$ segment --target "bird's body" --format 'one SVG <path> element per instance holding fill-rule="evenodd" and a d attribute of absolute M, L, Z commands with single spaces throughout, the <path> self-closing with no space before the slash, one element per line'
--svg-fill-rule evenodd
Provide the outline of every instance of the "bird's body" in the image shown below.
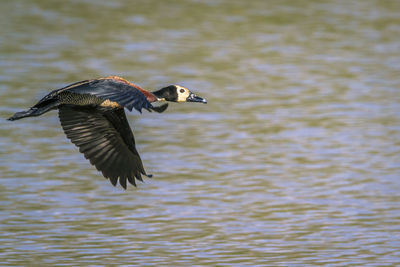
<path fill-rule="evenodd" d="M 153 107 L 152 103 L 158 101 L 187 102 L 202 102 L 206 104 L 206 100 L 195 95 L 184 87 L 173 85 L 163 88 L 155 92 L 150 92 L 117 76 L 110 76 L 104 78 L 82 81 L 51 92 L 43 98 L 29 110 L 15 113 L 9 120 L 16 120 L 26 117 L 39 116 L 53 109 L 58 109 L 61 125 L 66 135 L 79 149 L 92 164 L 115 186 L 119 180 L 122 187 L 126 188 L 127 181 L 136 186 L 135 178 L 142 181 L 142 175 L 151 176 L 146 174 L 140 156 L 136 149 L 134 137 L 127 120 L 124 110 L 126 107 L 130 112 L 134 108 L 140 112 L 143 108 L 149 111 L 163 112 L 167 107 L 167 103 L 159 107 Z"/>

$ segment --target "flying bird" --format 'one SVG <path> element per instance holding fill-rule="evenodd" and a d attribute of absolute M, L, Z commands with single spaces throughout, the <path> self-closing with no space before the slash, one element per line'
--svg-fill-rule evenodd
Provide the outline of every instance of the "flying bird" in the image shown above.
<path fill-rule="evenodd" d="M 108 76 L 108 77 L 77 82 L 51 92 L 28 110 L 16 113 L 7 120 L 12 121 L 27 117 L 39 116 L 51 110 L 57 109 L 61 125 L 67 137 L 78 147 L 80 152 L 115 186 L 119 180 L 120 185 L 126 190 L 128 182 L 136 187 L 135 179 L 143 181 L 142 176 L 152 177 L 146 173 L 139 154 L 135 146 L 135 140 L 124 111 L 124 107 L 131 111 L 135 109 L 140 112 L 144 109 L 161 113 L 168 107 L 167 103 L 160 106 L 153 106 L 152 103 L 164 101 L 175 102 L 191 102 L 208 103 L 205 99 L 196 95 L 186 88 L 178 85 L 170 85 L 154 92 L 150 92 L 118 76 Z"/>

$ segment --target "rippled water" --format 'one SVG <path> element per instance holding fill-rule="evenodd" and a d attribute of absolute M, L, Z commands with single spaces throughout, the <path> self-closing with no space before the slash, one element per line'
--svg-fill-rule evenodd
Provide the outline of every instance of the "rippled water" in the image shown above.
<path fill-rule="evenodd" d="M 76 81 L 110 75 L 119 75 L 146 88 L 156 88 L 173 83 L 182 84 L 208 99 L 209 105 L 174 104 L 163 114 L 128 114 L 147 171 L 155 177 L 125 191 L 113 186 L 96 171 L 64 136 L 55 111 L 40 117 L 11 122 L 3 120 L 0 125 L 0 265 L 168 265 L 183 266 L 204 265 L 295 266 L 306 265 L 363 266 L 370 265 L 391 266 L 400 265 L 400 74 L 400 1 L 395 1 L 132 1 L 3 1 L 0 13 L 0 116 L 5 119 L 15 112 L 28 107 L 51 90 Z"/>

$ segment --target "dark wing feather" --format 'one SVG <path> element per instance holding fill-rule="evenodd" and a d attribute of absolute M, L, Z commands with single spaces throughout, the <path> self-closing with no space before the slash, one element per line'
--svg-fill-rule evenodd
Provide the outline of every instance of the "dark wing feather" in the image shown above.
<path fill-rule="evenodd" d="M 142 108 L 148 109 L 153 107 L 147 99 L 145 95 L 138 89 L 124 82 L 118 80 L 112 79 L 97 79 L 95 80 L 90 80 L 77 83 L 71 85 L 57 91 L 58 94 L 62 91 L 67 91 L 78 94 L 86 94 L 93 95 L 101 99 L 105 100 L 109 100 L 115 102 L 131 111 L 134 108 L 140 112 L 141 112 Z"/>
<path fill-rule="evenodd" d="M 153 110 L 159 113 L 160 113 L 164 112 L 167 108 L 168 107 L 168 103 L 166 103 L 160 106 L 155 106 L 149 110 Z"/>
<path fill-rule="evenodd" d="M 146 175 L 141 159 L 136 149 L 133 134 L 130 128 L 123 109 L 102 109 L 91 107 L 61 106 L 59 109 L 59 116 L 63 130 L 68 138 L 78 147 L 80 152 L 84 154 L 85 158 L 89 159 L 90 163 L 103 173 L 104 177 L 109 178 L 114 187 L 119 179 L 121 186 L 126 189 L 126 180 L 136 187 L 135 178 L 142 181 L 141 173 Z"/>

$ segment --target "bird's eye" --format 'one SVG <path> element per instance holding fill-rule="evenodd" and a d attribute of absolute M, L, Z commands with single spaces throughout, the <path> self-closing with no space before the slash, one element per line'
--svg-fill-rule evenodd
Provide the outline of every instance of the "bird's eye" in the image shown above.
<path fill-rule="evenodd" d="M 184 89 L 180 89 L 180 93 L 184 93 L 186 91 Z"/>

